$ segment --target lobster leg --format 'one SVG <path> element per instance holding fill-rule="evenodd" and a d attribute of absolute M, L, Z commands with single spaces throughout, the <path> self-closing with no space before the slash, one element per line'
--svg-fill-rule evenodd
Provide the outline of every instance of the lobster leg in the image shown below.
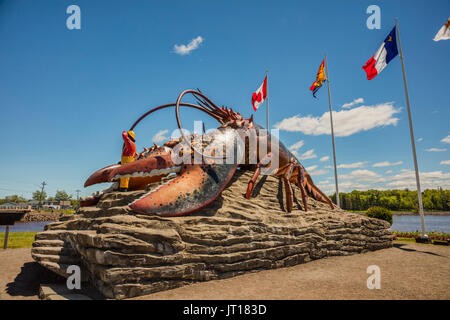
<path fill-rule="evenodd" d="M 293 163 L 290 163 L 287 168 L 285 173 L 284 174 L 282 179 L 283 179 L 285 187 L 286 201 L 286 207 L 288 212 L 291 212 L 293 207 L 293 190 L 290 181 L 290 179 L 292 176 L 294 165 Z"/>
<path fill-rule="evenodd" d="M 314 197 L 316 199 L 322 202 L 326 203 L 330 205 L 331 209 L 334 209 L 335 206 L 329 198 L 316 186 L 312 180 L 311 176 L 306 172 L 304 172 L 304 181 L 303 185 L 305 185 L 309 191 Z"/>
<path fill-rule="evenodd" d="M 248 184 L 246 195 L 245 194 L 246 199 L 250 199 L 253 193 L 254 187 L 256 183 L 257 179 L 260 174 L 263 160 L 265 160 L 269 157 L 271 153 L 269 152 L 262 160 L 258 162 L 256 169 L 253 175 Z"/>
<path fill-rule="evenodd" d="M 301 194 L 305 212 L 308 210 L 307 195 L 305 187 L 303 183 L 304 181 L 304 169 L 302 166 L 298 166 L 297 169 L 298 169 L 298 173 L 295 180 L 296 185 L 300 188 Z"/>

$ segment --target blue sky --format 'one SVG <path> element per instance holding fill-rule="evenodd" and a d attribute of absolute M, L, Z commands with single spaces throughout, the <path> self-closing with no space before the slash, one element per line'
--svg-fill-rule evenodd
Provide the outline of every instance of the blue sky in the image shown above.
<path fill-rule="evenodd" d="M 328 111 L 327 87 L 320 88 L 317 101 L 308 90 L 326 51 L 328 57 L 333 108 L 337 113 L 335 126 L 343 136 L 335 138 L 341 190 L 376 188 L 415 188 L 409 130 L 399 56 L 395 58 L 375 79 L 368 81 L 361 67 L 375 52 L 394 25 L 394 18 L 398 16 L 411 102 L 419 166 L 423 186 L 450 188 L 449 149 L 450 120 L 448 82 L 450 41 L 431 41 L 449 16 L 450 4 L 447 0 L 419 1 L 195 1 L 4 0 L 0 2 L 0 101 L 2 136 L 0 164 L 0 196 L 18 194 L 27 197 L 45 180 L 47 193 L 52 196 L 58 188 L 73 194 L 79 188 L 85 196 L 95 189 L 82 187 L 86 178 L 97 169 L 120 160 L 121 131 L 129 128 L 138 117 L 151 107 L 174 101 L 182 89 L 199 88 L 219 105 L 228 105 L 248 117 L 252 113 L 250 94 L 260 86 L 267 68 L 269 73 L 270 125 L 280 127 L 281 140 L 288 146 L 304 144 L 296 151 L 321 188 L 330 194 L 333 190 L 331 140 L 319 119 Z M 168 109 L 142 122 L 136 130 L 139 150 L 152 144 L 153 136 L 161 131 L 175 129 L 175 114 Z M 381 7 L 381 30 L 368 30 L 366 9 L 371 3 Z M 67 6 L 75 4 L 81 8 L 81 30 L 67 30 Z M 174 45 L 186 45 L 199 36 L 204 40 L 187 55 L 176 54 Z M 205 119 L 208 128 L 217 125 L 200 114 L 184 112 L 185 123 Z M 265 106 L 255 113 L 256 122 L 265 125 Z M 360 98 L 364 101 L 347 108 L 341 106 Z"/>

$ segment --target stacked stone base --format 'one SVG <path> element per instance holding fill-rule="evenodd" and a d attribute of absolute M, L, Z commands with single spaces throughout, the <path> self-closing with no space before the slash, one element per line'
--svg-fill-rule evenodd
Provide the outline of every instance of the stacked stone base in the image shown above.
<path fill-rule="evenodd" d="M 198 282 L 232 277 L 249 272 L 290 266 L 330 256 L 347 255 L 391 247 L 393 238 L 387 222 L 338 209 L 332 210 L 327 205 L 309 198 L 309 212 L 301 211 L 301 200 L 295 200 L 295 210 L 289 214 L 283 211 L 283 187 L 281 181 L 273 177 L 262 178 L 257 185 L 255 197 L 247 201 L 243 196 L 252 172 L 236 173 L 235 178 L 216 201 L 206 209 L 192 216 L 167 218 L 134 214 L 127 205 L 144 192 L 110 193 L 104 195 L 96 207 L 84 207 L 79 214 L 47 226 L 45 231 L 37 234 L 32 251 L 33 258 L 48 269 L 67 277 L 66 268 L 73 264 L 81 266 L 83 279 L 89 281 L 108 298 L 123 299 L 174 288 Z"/>

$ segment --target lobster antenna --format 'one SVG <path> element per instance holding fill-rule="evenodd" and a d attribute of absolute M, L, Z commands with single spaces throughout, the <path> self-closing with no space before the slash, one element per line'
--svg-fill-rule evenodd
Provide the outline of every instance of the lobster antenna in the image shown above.
<path fill-rule="evenodd" d="M 221 118 L 221 117 L 212 111 L 211 111 L 207 109 L 203 106 L 187 103 L 181 103 L 178 105 L 185 107 L 187 107 L 199 110 L 204 112 L 209 115 L 215 119 L 220 123 L 222 123 Z M 133 124 L 129 130 L 133 130 L 144 118 L 156 111 L 170 107 L 174 107 L 178 104 L 174 103 L 171 103 L 162 105 L 159 106 L 151 109 L 145 113 Z"/>
<path fill-rule="evenodd" d="M 221 119 L 223 119 L 227 117 L 227 113 L 220 109 L 217 109 L 213 106 L 212 106 L 206 101 L 198 97 L 194 94 L 193 95 L 194 97 L 200 105 L 204 106 L 208 110 L 213 113 L 218 117 L 222 120 L 218 120 L 221 124 L 223 124 L 226 122 Z"/>
<path fill-rule="evenodd" d="M 223 110 L 216 105 L 208 98 L 200 92 L 197 92 L 193 90 L 190 92 L 198 101 L 199 99 L 210 108 L 213 110 L 217 110 L 219 113 L 223 113 Z M 201 99 L 196 95 L 198 95 L 203 99 Z"/>

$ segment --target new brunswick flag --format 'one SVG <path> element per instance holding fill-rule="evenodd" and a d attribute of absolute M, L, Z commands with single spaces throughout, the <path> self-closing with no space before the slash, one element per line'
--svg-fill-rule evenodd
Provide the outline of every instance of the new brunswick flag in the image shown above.
<path fill-rule="evenodd" d="M 319 70 L 317 74 L 316 79 L 310 88 L 311 91 L 313 91 L 313 95 L 316 99 L 317 98 L 315 95 L 318 90 L 326 79 L 324 67 L 324 59 L 321 64 L 319 68 Z"/>

